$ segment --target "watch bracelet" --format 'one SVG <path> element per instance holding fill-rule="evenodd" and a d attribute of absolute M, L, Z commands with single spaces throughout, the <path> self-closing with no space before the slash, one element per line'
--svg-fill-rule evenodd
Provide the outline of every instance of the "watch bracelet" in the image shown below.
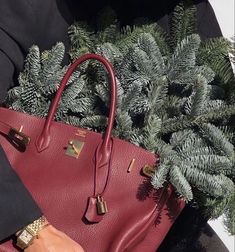
<path fill-rule="evenodd" d="M 44 229 L 42 228 L 48 225 L 48 222 L 45 216 L 42 216 L 36 220 L 32 223 L 27 226 L 26 228 L 32 235 L 36 236 L 41 229 Z"/>

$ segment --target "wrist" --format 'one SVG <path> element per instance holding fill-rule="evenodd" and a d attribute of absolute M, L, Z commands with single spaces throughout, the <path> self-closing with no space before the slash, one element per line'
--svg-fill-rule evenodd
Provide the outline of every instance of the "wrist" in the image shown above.
<path fill-rule="evenodd" d="M 47 226 L 39 231 L 37 237 L 39 239 L 47 239 L 51 233 L 52 234 L 56 233 L 56 231 L 57 231 L 55 227 L 54 227 L 50 224 L 47 225 Z"/>

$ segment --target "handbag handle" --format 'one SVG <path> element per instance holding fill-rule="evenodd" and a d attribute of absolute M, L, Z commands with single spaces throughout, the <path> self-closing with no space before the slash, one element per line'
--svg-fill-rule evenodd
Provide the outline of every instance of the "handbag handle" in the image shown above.
<path fill-rule="evenodd" d="M 51 105 L 50 106 L 47 118 L 44 125 L 43 129 L 36 141 L 36 146 L 39 153 L 49 147 L 50 141 L 50 130 L 52 122 L 53 122 L 56 111 L 63 92 L 70 77 L 77 67 L 77 66 L 87 60 L 93 59 L 97 60 L 103 64 L 107 71 L 109 75 L 110 79 L 110 108 L 109 112 L 108 123 L 104 136 L 102 143 L 99 149 L 99 154 L 101 154 L 104 162 L 109 156 L 110 150 L 109 150 L 111 142 L 111 135 L 113 127 L 115 117 L 116 107 L 117 88 L 115 74 L 113 68 L 111 64 L 108 60 L 101 56 L 96 54 L 85 54 L 72 63 L 65 74 L 60 84 L 59 88 Z"/>

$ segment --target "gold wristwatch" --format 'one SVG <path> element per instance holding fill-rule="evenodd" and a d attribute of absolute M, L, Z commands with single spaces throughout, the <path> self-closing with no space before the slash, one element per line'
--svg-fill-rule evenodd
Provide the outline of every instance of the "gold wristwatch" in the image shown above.
<path fill-rule="evenodd" d="M 30 245 L 31 245 L 34 239 L 38 237 L 37 236 L 40 230 L 41 230 L 50 224 L 48 223 L 47 219 L 43 216 L 41 217 L 21 230 L 17 236 L 17 241 L 16 245 L 20 248 L 24 250 L 26 248 Z"/>

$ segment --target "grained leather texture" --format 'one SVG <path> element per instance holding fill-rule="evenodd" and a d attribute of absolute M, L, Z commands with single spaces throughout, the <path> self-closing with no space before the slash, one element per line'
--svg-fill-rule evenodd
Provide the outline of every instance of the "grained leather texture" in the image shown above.
<path fill-rule="evenodd" d="M 115 138 L 111 138 L 112 125 L 115 111 L 111 111 L 108 129 L 104 137 L 101 134 L 50 120 L 48 132 L 43 131 L 49 121 L 39 118 L 0 107 L 0 120 L 11 127 L 18 129 L 23 125 L 23 133 L 30 136 L 30 142 L 25 151 L 18 151 L 8 140 L 4 134 L 0 135 L 0 142 L 6 153 L 10 162 L 48 219 L 53 225 L 67 234 L 84 248 L 86 252 L 122 252 L 126 251 L 137 252 L 155 252 L 184 206 L 184 202 L 176 197 L 171 184 L 157 191 L 152 189 L 149 179 L 140 174 L 142 167 L 147 164 L 154 165 L 158 160 L 158 156 L 128 142 Z M 90 202 L 91 209 L 87 209 L 89 197 L 93 197 L 101 193 L 107 203 L 108 213 L 98 218 L 96 222 L 90 222 L 85 218 L 85 214 L 95 218 L 94 208 L 92 208 L 94 202 Z M 66 155 L 66 149 L 71 138 L 85 143 L 78 158 Z M 37 142 L 42 132 L 45 136 L 49 131 L 50 140 L 46 148 L 38 148 Z M 0 252 L 11 252 L 16 251 L 10 240 L 0 245 Z M 100 162 L 100 156 L 103 152 L 108 157 L 108 161 Z M 136 159 L 130 173 L 127 171 L 132 159 Z M 112 95 L 111 102 L 115 107 Z M 78 130 L 83 133 L 77 135 Z M 53 114 L 52 108 L 49 113 Z"/>

